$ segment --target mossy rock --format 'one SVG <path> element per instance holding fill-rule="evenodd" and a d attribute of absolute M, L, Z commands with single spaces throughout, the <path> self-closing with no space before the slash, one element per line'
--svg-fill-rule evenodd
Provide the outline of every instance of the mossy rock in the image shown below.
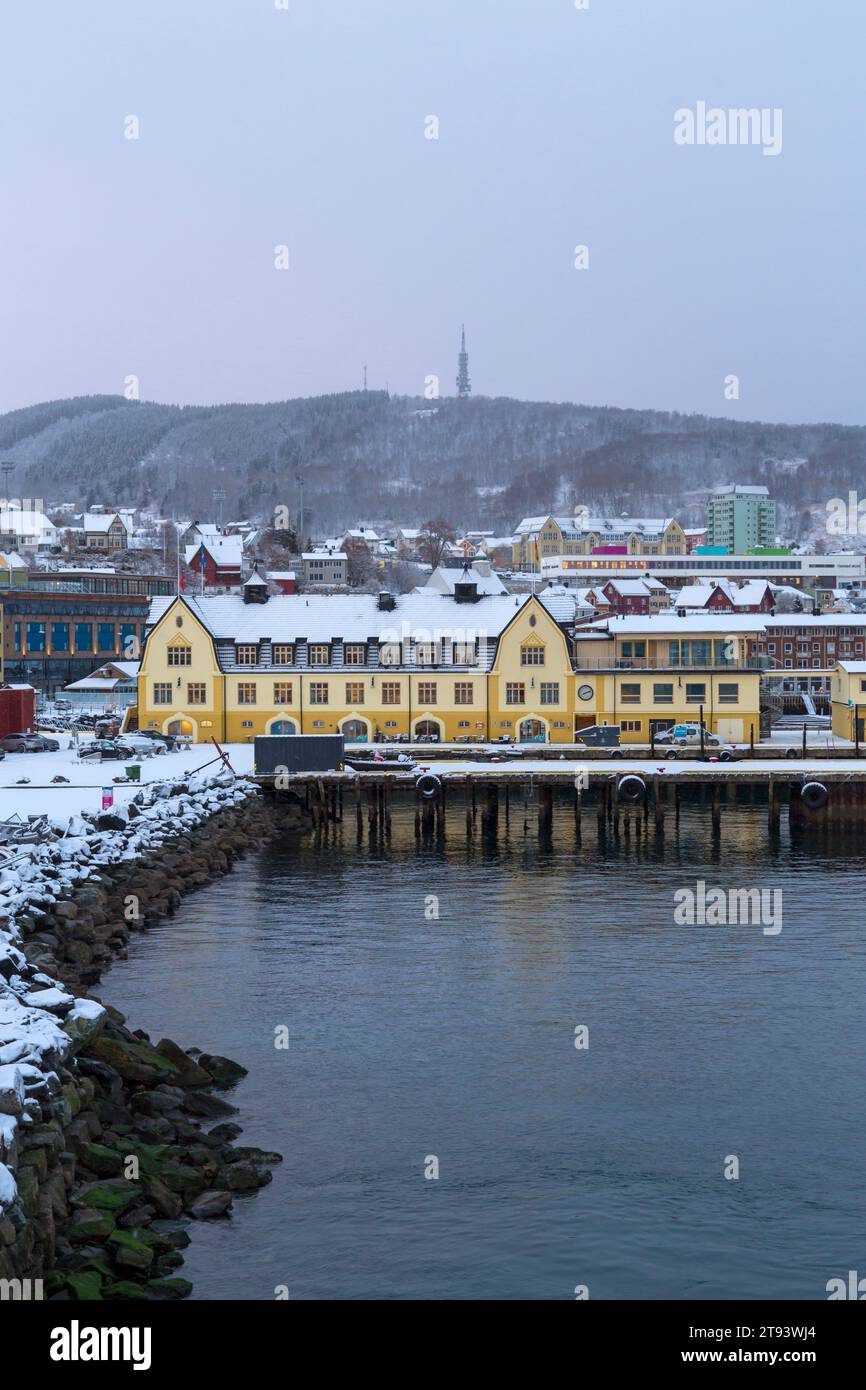
<path fill-rule="evenodd" d="M 184 1279 L 175 1277 L 173 1278 L 158 1278 L 147 1281 L 146 1288 L 151 1296 L 160 1299 L 182 1299 L 188 1297 L 192 1291 L 192 1284 Z"/>
<path fill-rule="evenodd" d="M 113 1217 L 108 1213 L 89 1208 L 80 1208 L 79 1213 L 80 1219 L 75 1220 L 67 1229 L 66 1236 L 71 1245 L 98 1243 L 107 1239 L 113 1232 L 115 1225 Z"/>
<path fill-rule="evenodd" d="M 150 1300 L 150 1296 L 142 1285 L 130 1281 L 120 1280 L 105 1287 L 103 1296 L 105 1300 L 139 1301 L 145 1302 Z"/>
<path fill-rule="evenodd" d="M 121 1174 L 123 1170 L 123 1157 L 114 1149 L 98 1143 L 92 1142 L 81 1146 L 80 1157 L 84 1166 L 100 1177 L 115 1177 Z"/>
<path fill-rule="evenodd" d="M 170 1275 L 172 1271 L 181 1267 L 185 1261 L 179 1250 L 170 1250 L 157 1258 L 157 1271 L 160 1276 Z"/>
<path fill-rule="evenodd" d="M 90 1184 L 73 1194 L 71 1200 L 73 1207 L 82 1208 L 94 1208 L 102 1212 L 119 1213 L 142 1198 L 142 1190 L 140 1185 L 120 1178 Z"/>
<path fill-rule="evenodd" d="M 86 1049 L 86 1055 L 113 1067 L 125 1081 L 148 1084 L 152 1082 L 177 1081 L 179 1074 L 177 1066 L 167 1057 L 144 1041 L 121 1039 L 103 1034 L 94 1039 Z"/>
<path fill-rule="evenodd" d="M 77 1301 L 103 1301 L 103 1279 L 101 1274 L 95 1271 L 82 1271 L 80 1272 L 67 1274 L 64 1280 L 64 1284 L 73 1299 Z"/>
<path fill-rule="evenodd" d="M 116 1230 L 109 1239 L 108 1244 L 112 1251 L 114 1262 L 117 1267 L 142 1271 L 148 1271 L 153 1263 L 155 1251 L 133 1231 Z"/>
<path fill-rule="evenodd" d="M 271 1182 L 272 1176 L 269 1171 L 259 1169 L 248 1163 L 240 1163 L 220 1169 L 217 1179 L 217 1186 L 226 1190 L 233 1192 L 243 1193 L 255 1191 Z"/>
<path fill-rule="evenodd" d="M 240 1064 L 232 1060 L 219 1055 L 201 1054 L 197 1059 L 199 1064 L 212 1077 L 215 1084 L 222 1087 L 233 1085 L 248 1074 L 248 1070 Z"/>
<path fill-rule="evenodd" d="M 185 1167 L 178 1164 L 170 1164 L 163 1167 L 161 1174 L 161 1181 L 171 1191 L 185 1197 L 195 1196 L 204 1189 L 207 1185 L 204 1173 L 199 1169 L 192 1167 Z"/>
<path fill-rule="evenodd" d="M 240 1147 L 227 1150 L 223 1160 L 226 1166 L 242 1162 L 268 1166 L 283 1162 L 283 1156 L 275 1151 L 269 1151 L 253 1147 Z"/>

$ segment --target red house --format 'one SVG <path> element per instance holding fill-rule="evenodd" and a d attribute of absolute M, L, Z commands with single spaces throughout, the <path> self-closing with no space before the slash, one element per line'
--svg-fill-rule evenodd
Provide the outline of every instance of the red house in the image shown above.
<path fill-rule="evenodd" d="M 641 579 L 630 579 L 628 580 L 610 580 L 603 587 L 601 591 L 610 605 L 610 612 L 618 616 L 631 615 L 650 615 L 650 595 L 647 587 Z"/>
<path fill-rule="evenodd" d="M 268 577 L 276 586 L 280 593 L 289 594 L 295 594 L 297 591 L 296 572 L 292 571 L 270 571 Z"/>
<path fill-rule="evenodd" d="M 243 543 L 240 536 L 206 536 L 197 544 L 186 547 L 185 560 L 197 587 L 203 574 L 204 588 L 238 587 L 240 583 L 243 554 Z"/>

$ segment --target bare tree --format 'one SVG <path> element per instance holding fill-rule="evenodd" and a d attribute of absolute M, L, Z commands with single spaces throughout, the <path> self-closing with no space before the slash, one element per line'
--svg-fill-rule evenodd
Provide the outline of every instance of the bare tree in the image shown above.
<path fill-rule="evenodd" d="M 453 527 L 444 518 L 440 517 L 436 519 L 428 521 L 422 526 L 418 541 L 418 550 L 420 557 L 434 568 L 440 565 L 448 545 L 453 543 L 456 538 L 456 533 Z"/>

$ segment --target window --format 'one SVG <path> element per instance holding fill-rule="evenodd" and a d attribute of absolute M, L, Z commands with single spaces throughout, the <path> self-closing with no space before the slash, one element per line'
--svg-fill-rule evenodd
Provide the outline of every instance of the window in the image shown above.
<path fill-rule="evenodd" d="M 719 703 L 738 703 L 739 699 L 739 684 L 734 682 L 732 683 L 720 683 L 718 689 L 718 695 Z"/>
<path fill-rule="evenodd" d="M 292 703 L 292 682 L 279 681 L 274 683 L 273 701 L 275 705 L 287 705 Z"/>
<path fill-rule="evenodd" d="M 236 647 L 236 664 L 252 666 L 257 664 L 258 650 L 256 644 L 238 644 Z"/>
<path fill-rule="evenodd" d="M 99 623 L 97 626 L 97 632 L 98 650 L 101 652 L 113 652 L 115 647 L 115 636 L 113 623 Z"/>
<path fill-rule="evenodd" d="M 346 682 L 346 704 L 352 706 L 364 703 L 364 684 L 361 682 Z"/>
<path fill-rule="evenodd" d="M 170 682 L 156 682 L 154 685 L 154 705 L 170 705 L 172 702 L 172 686 Z"/>
<path fill-rule="evenodd" d="M 68 652 L 70 649 L 70 633 L 69 624 L 65 622 L 53 622 L 51 625 L 51 644 L 52 652 Z"/>
<path fill-rule="evenodd" d="M 46 640 L 46 628 L 44 623 L 40 622 L 28 622 L 26 625 L 26 643 L 28 653 L 34 652 L 44 652 Z"/>
<path fill-rule="evenodd" d="M 253 727 L 253 721 L 249 720 L 243 720 L 240 727 L 248 729 Z"/>
<path fill-rule="evenodd" d="M 415 647 L 415 660 L 417 665 L 435 665 L 438 659 L 437 648 L 438 644 L 435 642 L 416 642 Z"/>
<path fill-rule="evenodd" d="M 455 705 L 473 705 L 473 687 L 471 682 L 456 682 L 454 688 L 454 695 Z"/>
<path fill-rule="evenodd" d="M 93 648 L 93 628 L 91 623 L 75 623 L 75 646 L 76 652 L 90 652 Z"/>
<path fill-rule="evenodd" d="M 642 721 L 638 719 L 639 720 L 622 720 L 620 726 L 622 731 L 625 732 L 640 733 L 642 728 Z"/>
<path fill-rule="evenodd" d="M 540 686 L 541 700 L 541 705 L 555 705 L 559 703 L 559 682 L 542 682 Z"/>
<path fill-rule="evenodd" d="M 397 705 L 401 704 L 400 684 L 397 682 L 383 682 L 381 686 L 381 696 L 383 705 Z"/>
<path fill-rule="evenodd" d="M 458 720 L 458 728 L 465 729 L 471 727 L 471 722 L 468 720 Z"/>
<path fill-rule="evenodd" d="M 380 644 L 379 651 L 379 664 L 383 666 L 395 666 L 400 664 L 401 658 L 401 648 L 399 642 L 385 642 Z"/>
<path fill-rule="evenodd" d="M 639 703 L 641 698 L 641 689 L 639 683 L 623 683 L 620 688 L 620 698 L 622 703 Z"/>
<path fill-rule="evenodd" d="M 397 728 L 397 721 L 392 719 L 384 720 L 384 724 L 386 728 Z"/>
<path fill-rule="evenodd" d="M 520 658 L 521 666 L 543 666 L 545 663 L 545 647 L 535 644 L 522 646 L 520 650 Z"/>
<path fill-rule="evenodd" d="M 190 705 L 204 705 L 206 702 L 206 683 L 188 683 L 187 688 L 187 703 Z"/>
<path fill-rule="evenodd" d="M 308 661 L 311 666 L 325 666 L 329 664 L 330 658 L 330 648 L 329 644 L 310 644 L 308 650 Z"/>
<path fill-rule="evenodd" d="M 294 648 L 292 644 L 279 643 L 272 645 L 272 663 L 276 665 L 289 665 L 293 664 L 294 658 Z"/>
<path fill-rule="evenodd" d="M 364 665 L 366 661 L 366 646 L 362 643 L 350 643 L 344 645 L 344 665 Z"/>
<path fill-rule="evenodd" d="M 686 683 L 686 703 L 703 703 L 706 698 L 706 687 L 704 682 L 699 683 Z"/>
<path fill-rule="evenodd" d="M 251 705 L 256 704 L 256 686 L 254 682 L 238 682 L 238 703 L 242 705 Z"/>
<path fill-rule="evenodd" d="M 641 658 L 645 658 L 646 645 L 644 640 L 639 641 L 623 641 L 621 653 L 623 658 L 628 659 Z"/>
<path fill-rule="evenodd" d="M 477 658 L 476 645 L 474 641 L 455 641 L 452 645 L 452 657 L 454 664 L 467 665 L 472 665 L 476 664 Z"/>
<path fill-rule="evenodd" d="M 328 703 L 328 686 L 327 682 L 313 682 L 309 688 L 310 705 L 324 705 Z"/>
<path fill-rule="evenodd" d="M 525 704 L 525 684 L 521 682 L 506 682 L 506 704 L 511 705 Z"/>
<path fill-rule="evenodd" d="M 14 625 L 14 648 L 16 652 L 21 652 L 22 626 L 21 621 L 16 621 Z"/>
<path fill-rule="evenodd" d="M 420 705 L 435 705 L 437 702 L 437 682 L 423 681 L 418 684 L 417 698 Z"/>
<path fill-rule="evenodd" d="M 191 647 L 185 645 L 170 645 L 168 648 L 168 665 L 171 667 L 186 666 L 191 666 Z"/>
<path fill-rule="evenodd" d="M 673 703 L 673 683 L 654 683 L 653 688 L 653 700 L 655 704 L 662 703 Z"/>

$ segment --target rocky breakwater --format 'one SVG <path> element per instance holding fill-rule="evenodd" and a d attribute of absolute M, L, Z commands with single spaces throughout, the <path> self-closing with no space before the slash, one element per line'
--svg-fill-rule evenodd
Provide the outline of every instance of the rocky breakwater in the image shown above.
<path fill-rule="evenodd" d="M 306 828 L 306 812 L 291 797 L 266 804 L 254 786 L 225 773 L 143 787 L 127 806 L 74 821 L 0 868 L 0 1297 L 145 1299 L 184 1297 L 191 1285 L 177 1275 L 193 1221 L 227 1215 L 237 1194 L 251 1194 L 271 1180 L 270 1167 L 280 1155 L 235 1145 L 241 1127 L 226 1118 L 236 1110 L 224 1093 L 246 1073 L 237 1063 L 130 1030 L 121 1014 L 89 993 L 115 955 L 125 955 L 129 936 L 176 909 L 184 894 L 231 870 L 233 860 L 273 835 Z"/>

